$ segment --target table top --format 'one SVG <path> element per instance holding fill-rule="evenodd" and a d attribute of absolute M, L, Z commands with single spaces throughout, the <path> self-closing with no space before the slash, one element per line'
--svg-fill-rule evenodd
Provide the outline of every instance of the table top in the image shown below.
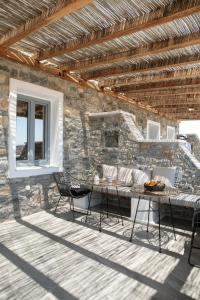
<path fill-rule="evenodd" d="M 113 182 L 109 182 L 106 180 L 102 180 L 102 179 L 98 182 L 100 183 L 95 183 L 94 181 L 88 182 L 88 185 L 92 186 L 95 188 L 99 188 L 97 187 L 104 189 L 109 188 L 109 187 L 117 189 L 118 188 L 124 188 L 130 191 L 130 193 L 134 193 L 144 195 L 149 195 L 163 197 L 175 196 L 179 194 L 181 192 L 174 188 L 165 188 L 165 190 L 163 191 L 151 191 L 145 190 L 144 186 L 143 185 L 137 186 L 129 186 L 124 183 L 124 182 L 116 180 L 111 181 Z"/>
<path fill-rule="evenodd" d="M 99 184 L 95 184 L 93 181 L 85 183 L 85 187 L 90 188 L 92 187 L 94 191 L 99 192 L 101 192 L 116 195 L 117 192 L 119 196 L 126 197 L 133 199 L 137 198 L 140 196 L 144 199 L 149 199 L 149 197 L 154 201 L 160 200 L 163 203 L 168 203 L 168 199 L 170 198 L 172 202 L 172 204 L 180 206 L 190 207 L 193 208 L 196 201 L 200 198 L 200 194 L 190 193 L 184 192 L 174 188 L 165 188 L 165 190 L 161 192 L 155 192 L 145 191 L 144 186 L 142 185 L 138 186 L 134 186 L 128 187 L 124 185 L 124 182 L 116 181 L 112 181 L 112 183 L 110 183 L 105 180 L 100 180 Z"/>

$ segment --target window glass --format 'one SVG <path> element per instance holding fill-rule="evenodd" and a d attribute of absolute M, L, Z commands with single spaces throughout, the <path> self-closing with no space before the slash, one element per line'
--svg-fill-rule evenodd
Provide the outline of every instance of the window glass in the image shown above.
<path fill-rule="evenodd" d="M 47 161 L 48 157 L 47 150 L 48 152 L 48 136 L 49 128 L 47 127 L 48 113 L 49 112 L 48 103 L 41 100 L 41 103 L 38 103 L 38 99 L 31 98 L 20 95 L 17 101 L 17 118 L 16 122 L 17 132 L 16 161 L 17 159 L 19 165 L 25 161 L 30 165 L 39 165 L 41 161 Z"/>
<path fill-rule="evenodd" d="M 17 106 L 16 125 L 16 160 L 28 160 L 28 102 L 18 100 L 17 102 Z"/>
<path fill-rule="evenodd" d="M 147 138 L 149 139 L 153 139 L 155 140 L 160 139 L 160 124 L 156 122 L 150 121 L 149 120 L 147 127 Z"/>
<path fill-rule="evenodd" d="M 167 126 L 167 139 L 175 139 L 175 127 Z"/>
<path fill-rule="evenodd" d="M 40 160 L 45 159 L 45 125 L 46 107 L 43 105 L 36 104 L 35 107 L 35 160 Z"/>

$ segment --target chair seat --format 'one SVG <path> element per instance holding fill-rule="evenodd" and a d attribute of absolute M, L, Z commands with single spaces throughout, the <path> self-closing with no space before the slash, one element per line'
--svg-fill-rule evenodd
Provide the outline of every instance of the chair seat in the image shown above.
<path fill-rule="evenodd" d="M 90 190 L 88 189 L 83 188 L 79 187 L 81 188 L 72 188 L 70 189 L 71 193 L 74 197 L 83 197 L 90 193 Z"/>

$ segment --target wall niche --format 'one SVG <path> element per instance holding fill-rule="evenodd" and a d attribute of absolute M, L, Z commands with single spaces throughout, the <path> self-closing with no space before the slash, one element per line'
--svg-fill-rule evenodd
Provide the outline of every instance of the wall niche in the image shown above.
<path fill-rule="evenodd" d="M 108 130 L 104 131 L 104 137 L 105 143 L 105 147 L 110 148 L 114 148 L 119 147 L 119 131 L 117 130 Z"/>

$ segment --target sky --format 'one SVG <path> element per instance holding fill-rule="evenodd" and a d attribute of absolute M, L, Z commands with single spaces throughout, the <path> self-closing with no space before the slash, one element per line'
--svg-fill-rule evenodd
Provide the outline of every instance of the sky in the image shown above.
<path fill-rule="evenodd" d="M 27 118 L 21 117 L 17 117 L 17 132 L 16 145 L 24 145 L 27 141 Z M 43 141 L 43 120 L 36 119 L 35 122 L 35 140 L 36 142 Z"/>
<path fill-rule="evenodd" d="M 200 139 L 200 120 L 195 120 L 197 121 L 181 121 L 180 123 L 179 132 L 182 134 L 197 134 L 199 137 Z"/>

